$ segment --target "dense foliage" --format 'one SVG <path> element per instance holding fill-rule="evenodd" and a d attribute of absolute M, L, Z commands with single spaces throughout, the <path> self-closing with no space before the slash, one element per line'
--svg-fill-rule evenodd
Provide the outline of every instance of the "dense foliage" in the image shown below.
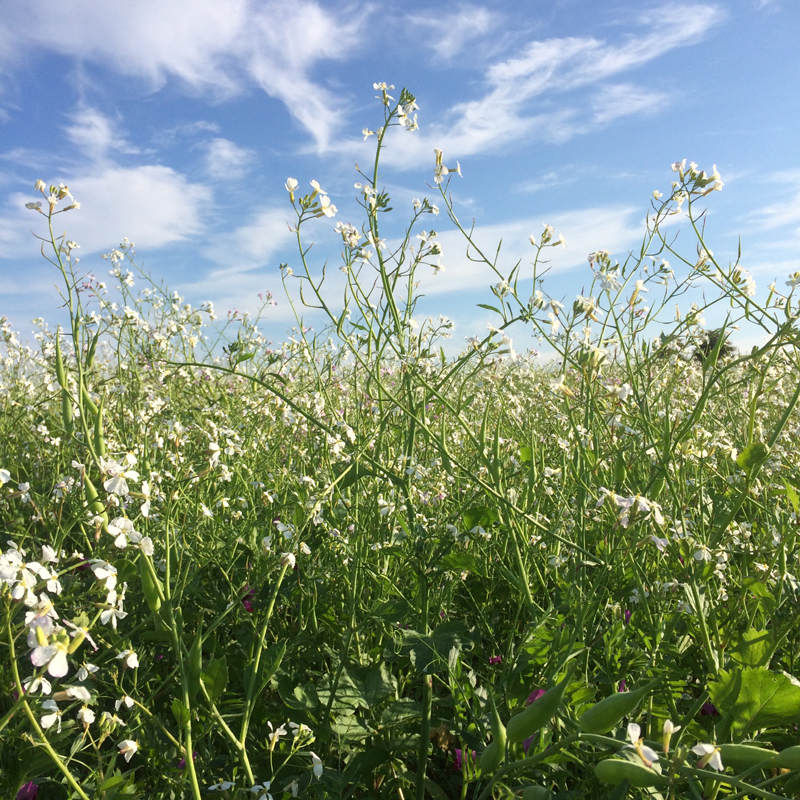
<path fill-rule="evenodd" d="M 415 202 L 408 232 L 389 247 L 378 230 L 391 201 L 379 187 L 379 155 L 392 126 L 416 129 L 415 100 L 405 89 L 397 103 L 377 84 L 385 111 L 372 176 L 362 176 L 363 227 L 336 225 L 344 246 L 339 306 L 308 259 L 301 234 L 337 213 L 318 183 L 302 197 L 293 178 L 285 184 L 297 216 L 299 267 L 282 269 L 289 297 L 300 282 L 295 334 L 279 348 L 264 340 L 255 318 L 232 314 L 219 326 L 210 303 L 195 309 L 137 269 L 129 241 L 108 255 L 114 287 L 78 270 L 74 242 L 52 236 L 53 216 L 76 207 L 67 188 L 37 185 L 46 201 L 28 204 L 48 223 L 54 268 L 62 273 L 70 327 L 53 331 L 43 320 L 33 349 L 4 325 L 0 383 L 0 520 L 5 534 L 0 559 L 0 742 L 0 796 L 25 798 L 210 797 L 431 798 L 785 797 L 800 791 L 798 642 L 798 425 L 797 275 L 759 304 L 753 279 L 738 262 L 724 267 L 705 245 L 700 204 L 722 185 L 718 176 L 678 162 L 668 198 L 656 192 L 642 249 L 620 265 L 602 250 L 589 256 L 591 293 L 565 305 L 544 293 L 538 267 L 548 248 L 562 245 L 551 227 L 532 240 L 533 272 L 484 255 L 458 220 L 447 188 L 453 174 L 437 151 L 434 178 L 440 204 L 494 284 L 484 308 L 497 316 L 485 337 L 448 358 L 449 319 L 414 321 L 419 273 L 442 268 L 440 243 L 423 225 L 440 213 L 429 199 Z M 556 355 L 550 360 L 515 353 L 511 334 L 525 325 Z M 696 255 L 685 256 L 661 230 L 677 214 L 698 239 Z M 740 321 L 764 334 L 763 345 L 741 354 L 730 339 Z M 328 323 L 319 335 L 304 327 L 303 306 Z M 720 310 L 719 326 L 711 331 L 703 318 Z"/>

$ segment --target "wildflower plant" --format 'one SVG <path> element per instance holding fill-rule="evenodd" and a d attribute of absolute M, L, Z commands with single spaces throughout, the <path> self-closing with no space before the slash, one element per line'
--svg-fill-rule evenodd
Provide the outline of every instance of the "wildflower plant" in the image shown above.
<path fill-rule="evenodd" d="M 284 344 L 268 342 L 258 327 L 276 300 L 269 292 L 253 317 L 233 309 L 220 321 L 211 302 L 196 308 L 137 268 L 135 246 L 126 239 L 106 256 L 109 283 L 79 267 L 78 243 L 54 236 L 53 217 L 80 208 L 66 186 L 35 185 L 42 198 L 27 205 L 48 222 L 43 250 L 63 280 L 67 330 L 40 321 L 34 349 L 1 323 L 0 519 L 6 532 L 0 558 L 4 699 L 0 705 L 2 796 L 102 797 L 304 797 L 545 796 L 550 790 L 600 796 L 602 782 L 660 792 L 665 796 L 788 796 L 796 791 L 800 761 L 793 725 L 800 710 L 796 657 L 798 483 L 795 438 L 798 432 L 797 274 L 771 286 L 764 302 L 741 254 L 723 260 L 706 242 L 705 206 L 723 186 L 718 170 L 677 161 L 668 187 L 654 191 L 641 248 L 619 261 L 601 248 L 588 256 L 585 288 L 574 299 L 547 295 L 543 273 L 550 249 L 567 245 L 549 224 L 530 236 L 531 264 L 506 264 L 500 248 L 488 255 L 458 218 L 451 192 L 462 178 L 461 163 L 437 148 L 426 176 L 433 196 L 414 200 L 403 235 L 394 236 L 392 199 L 380 182 L 379 160 L 390 136 L 414 136 L 421 112 L 412 93 L 376 82 L 381 124 L 362 133 L 376 144 L 374 163 L 355 183 L 363 220 L 345 221 L 317 178 L 285 180 L 299 255 L 280 274 L 296 323 Z M 441 347 L 455 329 L 449 318 L 420 319 L 418 281 L 449 266 L 436 232 L 446 221 L 462 234 L 470 258 L 484 265 L 491 323 L 452 358 Z M 341 277 L 313 264 L 307 235 L 326 230 L 342 247 Z M 746 354 L 734 347 L 737 326 L 760 328 L 765 342 Z M 520 337 L 531 334 L 556 355 L 549 364 L 519 350 Z M 695 246 L 678 246 L 673 217 L 694 235 Z"/>

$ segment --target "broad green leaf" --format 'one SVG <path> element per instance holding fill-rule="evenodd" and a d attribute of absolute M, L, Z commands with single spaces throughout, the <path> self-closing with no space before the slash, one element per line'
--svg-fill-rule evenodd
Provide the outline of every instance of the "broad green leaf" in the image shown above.
<path fill-rule="evenodd" d="M 226 688 L 228 680 L 228 672 L 226 659 L 223 655 L 221 658 L 211 661 L 207 666 L 206 670 L 201 673 L 201 680 L 209 696 L 211 702 L 215 702 Z"/>
<path fill-rule="evenodd" d="M 750 472 L 765 462 L 769 455 L 770 450 L 766 444 L 759 442 L 754 442 L 746 447 L 738 456 L 736 460 L 737 465 L 746 471 Z"/>
<path fill-rule="evenodd" d="M 800 685 L 796 685 L 787 675 L 761 668 L 755 669 L 745 668 L 728 671 L 721 669 L 718 680 L 709 683 L 709 697 L 721 713 L 732 715 L 732 734 L 737 741 L 763 728 L 794 724 L 800 717 Z"/>
<path fill-rule="evenodd" d="M 179 726 L 183 727 L 190 719 L 190 714 L 189 710 L 185 704 L 177 698 L 172 701 L 171 708 L 172 712 Z"/>
<path fill-rule="evenodd" d="M 759 631 L 751 628 L 742 634 L 738 642 L 729 651 L 732 660 L 743 666 L 750 667 L 767 667 L 773 647 L 771 632 L 763 630 Z"/>

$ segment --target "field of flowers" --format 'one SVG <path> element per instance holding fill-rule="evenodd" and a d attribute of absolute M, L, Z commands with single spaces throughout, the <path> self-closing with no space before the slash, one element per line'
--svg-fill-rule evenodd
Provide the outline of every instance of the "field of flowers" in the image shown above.
<path fill-rule="evenodd" d="M 591 293 L 561 302 L 547 294 L 539 273 L 549 249 L 563 244 L 550 226 L 532 240 L 532 269 L 483 254 L 457 219 L 449 192 L 454 173 L 437 150 L 433 198 L 415 201 L 407 233 L 389 246 L 379 231 L 392 202 L 379 186 L 378 167 L 385 136 L 414 134 L 415 97 L 376 83 L 384 110 L 373 172 L 359 184 L 363 226 L 337 223 L 344 256 L 334 300 L 303 242 L 304 228 L 338 212 L 317 182 L 305 196 L 291 177 L 285 185 L 297 218 L 298 264 L 282 273 L 298 321 L 292 337 L 278 348 L 265 341 L 255 317 L 231 314 L 220 324 L 210 303 L 195 309 L 136 267 L 134 246 L 126 240 L 109 255 L 110 285 L 78 268 L 75 243 L 53 235 L 53 217 L 78 207 L 67 188 L 36 183 L 43 200 L 32 203 L 55 275 L 61 274 L 69 325 L 55 330 L 42 319 L 32 348 L 3 323 L 0 368 L 0 798 L 52 798 L 416 798 L 778 798 L 800 796 L 800 646 L 797 530 L 800 523 L 798 306 L 795 274 L 759 301 L 753 279 L 738 263 L 721 264 L 704 241 L 703 207 L 722 186 L 719 175 L 677 162 L 662 194 L 655 191 L 642 250 L 620 263 L 601 250 L 589 256 Z M 441 349 L 454 327 L 447 318 L 414 320 L 419 274 L 443 268 L 431 221 L 461 229 L 471 257 L 485 262 L 493 326 L 455 357 Z M 515 353 L 511 334 L 526 325 L 555 357 Z M 689 254 L 661 229 L 676 214 L 695 241 Z M 759 331 L 763 343 L 747 353 L 733 347 L 739 324 Z M 309 308 L 327 323 L 316 335 L 302 325 Z"/>

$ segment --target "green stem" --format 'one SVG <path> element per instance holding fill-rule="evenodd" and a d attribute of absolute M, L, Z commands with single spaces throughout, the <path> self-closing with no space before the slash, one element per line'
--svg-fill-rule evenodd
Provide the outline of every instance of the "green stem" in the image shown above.
<path fill-rule="evenodd" d="M 24 690 L 21 682 L 17 665 L 10 617 L 7 617 L 7 630 L 9 646 L 9 659 L 16 688 L 26 714 L 42 745 L 75 792 L 84 800 L 90 800 L 84 792 L 71 772 L 50 744 L 31 709 L 24 695 Z"/>
<path fill-rule="evenodd" d="M 242 724 L 239 740 L 243 750 L 244 747 L 255 697 L 255 688 L 261 659 L 265 645 L 268 628 L 281 585 L 289 565 L 284 563 L 272 592 L 266 613 L 266 616 L 258 642 L 252 666 L 252 671 L 249 682 L 242 717 Z"/>

